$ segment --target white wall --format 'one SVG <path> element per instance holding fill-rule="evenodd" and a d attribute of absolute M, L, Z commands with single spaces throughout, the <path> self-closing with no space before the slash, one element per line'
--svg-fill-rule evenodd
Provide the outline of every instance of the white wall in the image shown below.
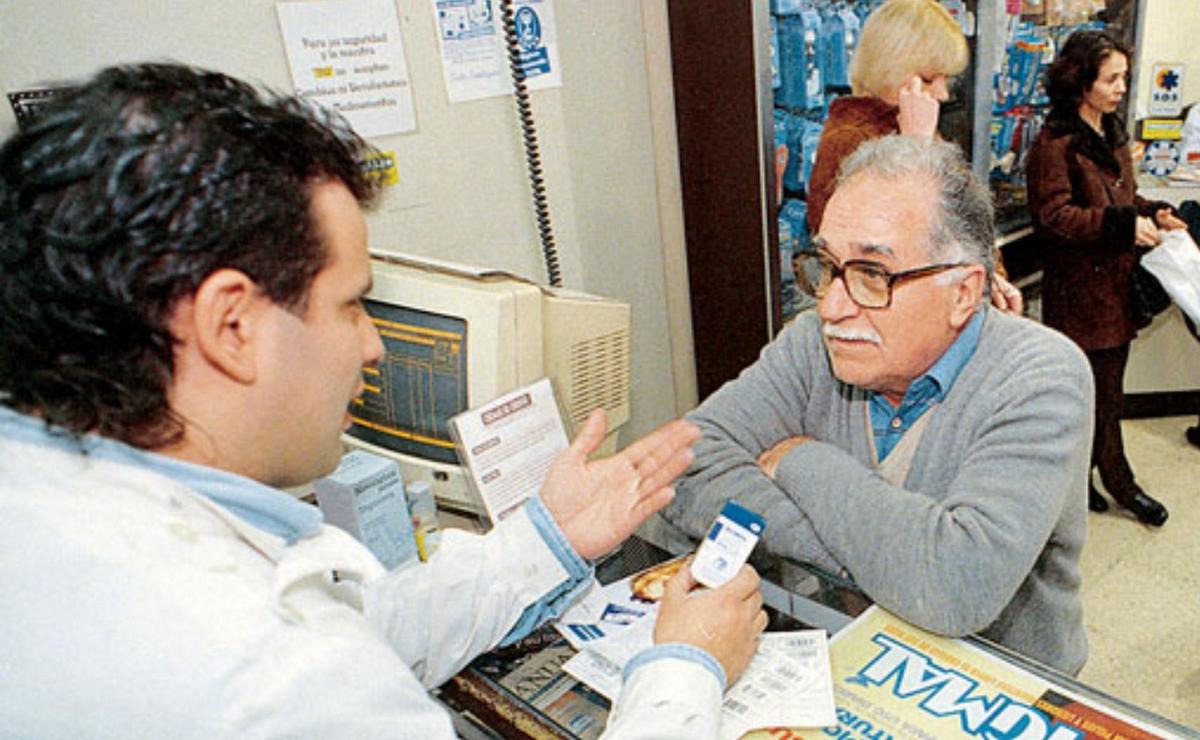
<path fill-rule="evenodd" d="M 625 441 L 686 409 L 695 380 L 683 376 L 680 396 L 675 376 L 690 373 L 690 329 L 679 268 L 664 272 L 664 228 L 667 260 L 677 265 L 682 247 L 669 85 L 662 89 L 667 41 L 662 0 L 611 0 L 593 3 L 558 0 L 555 5 L 564 85 L 533 94 L 551 208 L 566 287 L 615 297 L 633 304 L 633 416 Z M 369 219 L 372 245 L 500 268 L 540 281 L 545 281 L 513 102 L 507 97 L 449 105 L 443 81 L 431 0 L 396 0 L 415 102 L 418 132 L 373 140 L 380 149 L 396 151 L 401 177 Z M 3 0 L 0 7 L 0 86 L 5 93 L 56 80 L 85 77 L 102 66 L 122 62 L 169 59 L 210 67 L 282 90 L 292 89 L 272 0 L 110 0 L 104 3 Z M 0 134 L 15 126 L 7 103 L 0 114 Z M 674 320 L 667 322 L 667 283 L 672 283 Z"/>
<path fill-rule="evenodd" d="M 1144 118 L 1148 109 L 1153 65 L 1160 62 L 1181 62 L 1186 65 L 1182 98 L 1185 105 L 1200 101 L 1200 45 L 1195 42 L 1200 29 L 1200 0 L 1141 0 L 1140 4 L 1142 36 L 1138 43 L 1134 108 L 1137 118 Z"/>

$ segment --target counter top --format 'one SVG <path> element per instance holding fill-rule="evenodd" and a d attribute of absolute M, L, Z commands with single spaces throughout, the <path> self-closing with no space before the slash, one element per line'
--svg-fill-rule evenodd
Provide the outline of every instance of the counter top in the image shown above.
<path fill-rule="evenodd" d="M 456 714 L 456 722 L 467 737 L 544 738 L 596 738 L 602 732 L 609 705 L 606 700 L 562 671 L 560 666 L 574 651 L 547 625 L 516 646 L 485 655 L 439 689 L 439 696 Z M 832 635 L 841 631 L 872 604 L 851 582 L 800 563 L 756 553 L 754 561 L 763 579 L 764 600 L 772 619 L 768 630 L 822 628 Z M 985 640 L 973 636 L 963 641 L 1007 663 L 1105 708 L 1161 730 L 1165 736 L 1200 737 L 1198 733 L 1087 686 L 1069 676 Z M 611 582 L 673 556 L 671 552 L 636 537 L 597 566 L 597 578 L 603 583 Z M 464 729 L 464 718 L 471 721 Z"/>

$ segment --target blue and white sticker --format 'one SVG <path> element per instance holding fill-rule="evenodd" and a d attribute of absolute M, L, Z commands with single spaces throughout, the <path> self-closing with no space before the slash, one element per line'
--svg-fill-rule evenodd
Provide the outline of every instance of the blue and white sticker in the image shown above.
<path fill-rule="evenodd" d="M 542 23 L 537 10 L 526 4 L 517 10 L 514 17 L 514 23 L 518 45 L 520 49 L 519 55 L 521 67 L 526 78 L 549 73 L 551 69 L 548 49 L 543 42 Z"/>
<path fill-rule="evenodd" d="M 1170 175 L 1177 168 L 1179 161 L 1179 149 L 1176 142 L 1167 140 L 1156 140 L 1147 144 L 1142 162 L 1144 170 L 1154 176 L 1163 177 Z"/>
<path fill-rule="evenodd" d="M 711 588 L 717 588 L 735 576 L 750 555 L 765 529 L 766 521 L 759 515 L 730 499 L 723 507 L 700 546 L 691 564 L 692 573 L 698 582 Z"/>

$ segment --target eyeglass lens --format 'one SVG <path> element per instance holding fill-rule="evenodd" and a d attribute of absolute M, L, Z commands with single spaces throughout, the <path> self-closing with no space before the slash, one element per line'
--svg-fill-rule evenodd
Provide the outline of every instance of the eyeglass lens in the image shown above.
<path fill-rule="evenodd" d="M 817 298 L 824 298 L 836 277 L 843 277 L 849 297 L 864 308 L 880 308 L 888 305 L 890 289 L 888 272 L 881 267 L 856 262 L 840 267 L 822 253 L 806 253 L 800 257 L 796 279 L 799 287 Z"/>

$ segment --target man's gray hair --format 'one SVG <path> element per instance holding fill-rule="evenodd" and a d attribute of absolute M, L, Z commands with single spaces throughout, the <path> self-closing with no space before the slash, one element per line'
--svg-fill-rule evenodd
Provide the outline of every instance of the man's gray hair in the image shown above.
<path fill-rule="evenodd" d="M 899 182 L 913 182 L 928 178 L 937 184 L 938 200 L 930 228 L 929 258 L 937 262 L 965 262 L 982 264 L 986 270 L 985 296 L 988 292 L 994 267 L 995 238 L 993 209 L 989 191 L 974 175 L 957 146 L 947 142 L 932 142 L 913 136 L 892 135 L 864 142 L 842 162 L 837 180 L 837 187 L 862 174 Z"/>

